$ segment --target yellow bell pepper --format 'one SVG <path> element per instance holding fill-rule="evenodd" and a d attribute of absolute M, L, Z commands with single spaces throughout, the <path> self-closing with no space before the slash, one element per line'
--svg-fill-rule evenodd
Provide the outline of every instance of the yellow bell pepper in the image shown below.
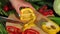
<path fill-rule="evenodd" d="M 33 10 L 30 8 L 23 8 L 25 9 L 21 9 L 20 20 L 28 22 L 28 23 L 23 26 L 23 31 L 32 27 L 35 26 L 34 22 L 36 19 L 36 15 L 35 15 Z"/>
<path fill-rule="evenodd" d="M 37 26 L 33 23 L 28 23 L 24 25 L 23 28 L 24 28 L 23 31 L 27 30 L 25 29 L 30 29 L 32 27 Z"/>
<path fill-rule="evenodd" d="M 51 22 L 46 22 L 42 23 L 42 29 L 49 34 L 57 34 L 55 33 L 59 32 L 59 26 L 57 24 L 53 23 L 50 21 Z"/>
<path fill-rule="evenodd" d="M 24 8 L 24 9 L 21 9 L 20 20 L 25 21 L 27 22 L 32 20 L 32 21 L 35 21 L 36 17 L 33 11 L 31 8 Z M 33 20 L 32 20 L 33 19 Z"/>

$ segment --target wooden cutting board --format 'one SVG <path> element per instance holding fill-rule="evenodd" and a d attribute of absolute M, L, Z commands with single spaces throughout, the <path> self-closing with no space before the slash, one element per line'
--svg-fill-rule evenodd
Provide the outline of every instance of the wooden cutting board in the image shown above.
<path fill-rule="evenodd" d="M 15 26 L 21 29 L 22 29 L 22 26 L 19 24 L 12 23 L 8 22 L 6 22 L 6 26 Z M 39 34 L 48 34 L 46 33 L 42 30 L 42 29 L 35 26 L 36 27 L 32 27 L 32 28 L 37 30 L 41 33 Z M 10 14 L 8 18 L 9 18 L 20 21 L 15 15 L 16 14 Z M 39 20 L 41 16 L 37 18 L 39 19 L 37 20 Z M 37 15 L 38 17 L 38 14 Z"/>

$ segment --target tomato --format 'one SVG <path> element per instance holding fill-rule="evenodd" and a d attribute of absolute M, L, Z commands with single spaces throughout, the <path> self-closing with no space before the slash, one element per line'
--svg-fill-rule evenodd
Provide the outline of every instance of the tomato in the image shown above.
<path fill-rule="evenodd" d="M 49 14 L 49 15 L 53 15 L 53 10 L 49 9 L 47 10 Z"/>
<path fill-rule="evenodd" d="M 21 34 L 21 30 L 20 29 L 13 26 L 7 26 L 6 28 L 8 32 L 8 33 L 15 34 Z"/>
<path fill-rule="evenodd" d="M 4 11 L 7 12 L 8 12 L 9 8 L 8 5 L 5 5 L 3 8 Z"/>
<path fill-rule="evenodd" d="M 35 30 L 31 29 L 29 29 L 25 30 L 22 34 L 39 34 L 39 32 Z"/>
<path fill-rule="evenodd" d="M 39 9 L 39 11 L 42 15 L 46 16 L 53 15 L 53 11 L 54 10 L 48 9 L 47 5 L 43 5 L 45 6 L 41 6 L 43 7 Z"/>

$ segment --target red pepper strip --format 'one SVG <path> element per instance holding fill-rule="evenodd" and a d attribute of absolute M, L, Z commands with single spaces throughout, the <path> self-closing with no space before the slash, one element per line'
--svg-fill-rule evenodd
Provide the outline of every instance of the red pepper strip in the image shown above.
<path fill-rule="evenodd" d="M 31 29 L 29 29 L 25 30 L 22 34 L 39 34 L 39 32 L 35 30 Z"/>
<path fill-rule="evenodd" d="M 21 30 L 20 29 L 13 26 L 7 26 L 6 28 L 9 33 L 14 34 L 20 34 L 21 32 Z"/>

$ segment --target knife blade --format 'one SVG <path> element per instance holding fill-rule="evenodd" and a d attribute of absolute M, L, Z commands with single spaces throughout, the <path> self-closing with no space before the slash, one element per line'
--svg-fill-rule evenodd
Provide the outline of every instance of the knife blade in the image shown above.
<path fill-rule="evenodd" d="M 9 18 L 1 16 L 0 17 L 0 21 L 5 21 L 11 23 L 22 24 L 22 25 L 24 24 L 20 21 L 19 21 Z"/>

